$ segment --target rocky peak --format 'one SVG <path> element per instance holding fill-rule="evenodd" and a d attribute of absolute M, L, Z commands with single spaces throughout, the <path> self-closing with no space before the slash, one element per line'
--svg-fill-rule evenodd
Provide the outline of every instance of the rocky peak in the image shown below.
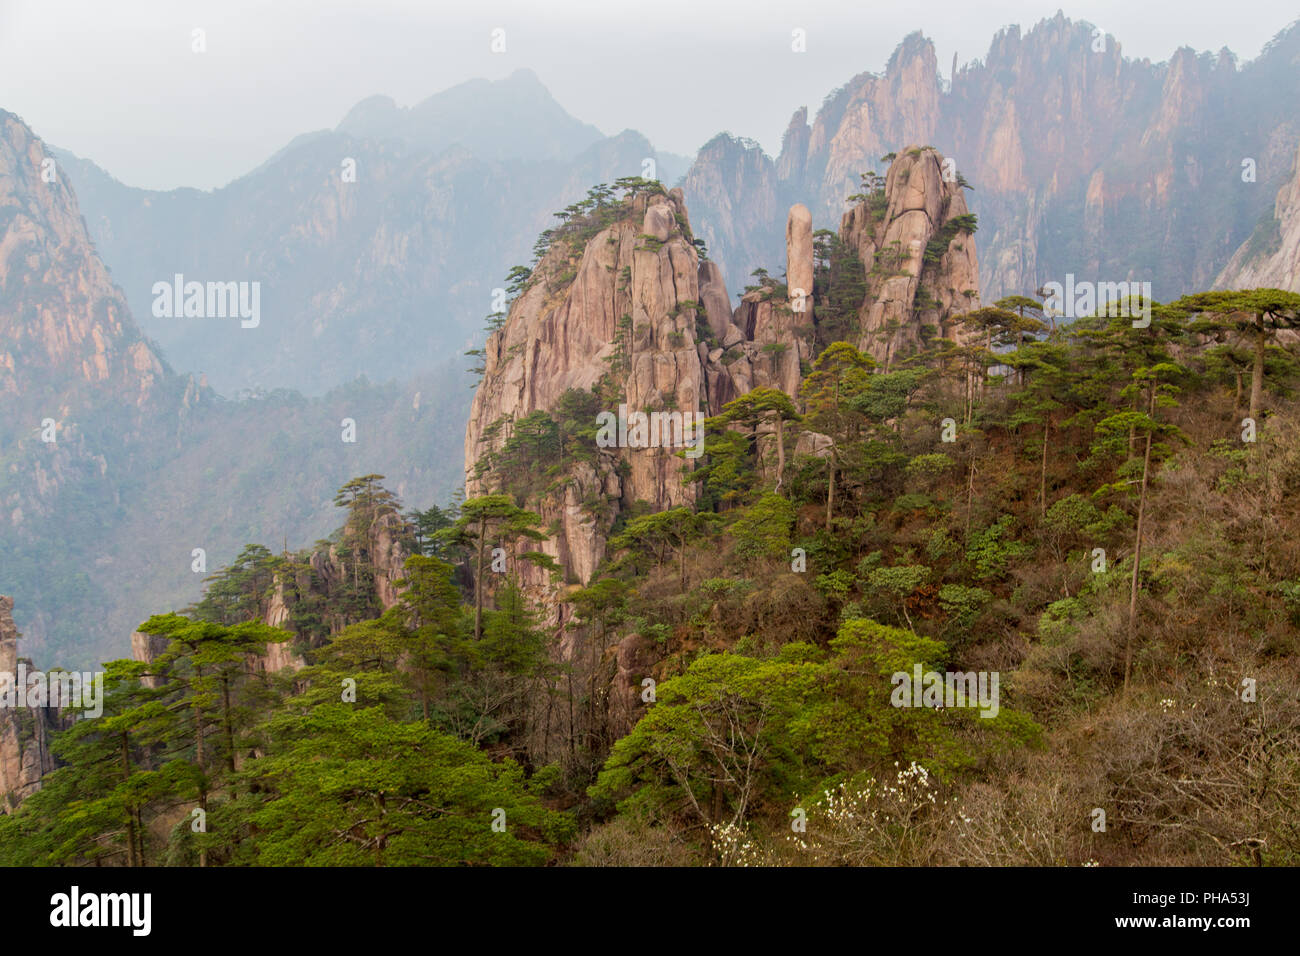
<path fill-rule="evenodd" d="M 72 512 L 103 502 L 97 512 L 109 525 L 120 503 L 114 483 L 138 461 L 176 438 L 184 424 L 182 396 L 187 384 L 172 373 L 134 323 L 125 300 L 91 242 L 65 170 L 43 142 L 16 115 L 0 110 L 0 408 L 0 442 L 6 464 L 0 476 L 0 554 L 14 555 L 14 565 L 3 567 L 3 587 L 20 588 L 27 651 L 43 659 L 53 632 L 84 634 L 80 627 L 69 627 L 70 608 L 42 598 L 61 591 L 60 581 L 73 577 L 96 579 L 101 563 L 44 569 L 41 575 L 23 574 L 17 565 L 34 554 L 64 554 L 79 547 L 60 540 L 61 529 Z M 75 487 L 76 502 L 61 497 L 63 490 Z M 190 395 L 191 406 L 201 397 L 196 389 Z"/>
<path fill-rule="evenodd" d="M 699 258 L 682 189 L 638 191 L 600 224 L 574 224 L 553 240 L 509 310 L 505 323 L 486 342 L 483 379 L 475 395 L 466 434 L 467 495 L 473 496 L 502 488 L 503 476 L 475 468 L 503 447 L 515 422 L 535 411 L 551 412 L 568 389 L 595 391 L 604 411 L 680 413 L 684 418 L 718 413 L 726 402 L 762 383 L 797 389 L 800 360 L 808 346 L 795 340 L 796 326 L 811 324 L 810 314 L 796 315 L 785 299 L 775 300 L 771 284 L 748 295 L 733 314 L 719 265 Z M 681 480 L 694 461 L 669 446 L 600 448 L 594 460 L 570 463 L 563 478 L 538 500 L 528 502 L 555 533 L 541 547 L 565 568 L 569 583 L 586 583 L 604 556 L 606 539 L 615 515 L 639 501 L 658 511 L 694 502 L 694 488 Z M 810 218 L 796 217 L 793 261 L 811 277 Z M 521 573 L 525 587 L 548 588 L 544 573 L 527 567 Z"/>
<path fill-rule="evenodd" d="M 0 673 L 12 673 L 16 667 L 17 657 L 17 641 L 20 636 L 12 617 L 14 603 L 12 597 L 0 595 Z"/>
<path fill-rule="evenodd" d="M 805 106 L 799 108 L 793 115 L 782 139 L 782 148 L 777 164 L 777 174 L 779 179 L 785 181 L 802 179 L 807 159 L 808 148 L 812 134 L 812 129 L 808 122 L 808 110 Z"/>
<path fill-rule="evenodd" d="M 777 167 L 756 143 L 722 134 L 703 145 L 681 185 L 695 211 L 699 234 L 714 257 L 735 282 L 742 280 L 756 268 L 777 262 L 781 252 L 779 231 L 784 206 Z M 789 144 L 782 161 L 791 168 L 803 166 L 804 159 L 797 157 L 796 143 L 804 138 L 796 136 Z"/>
<path fill-rule="evenodd" d="M 1286 176 L 1300 129 L 1291 105 L 1300 93 L 1300 73 L 1295 68 L 1300 26 L 1287 28 L 1254 60 L 1239 66 L 1232 55 L 1177 50 L 1165 63 L 1125 57 L 1120 41 L 1094 25 L 1057 14 L 1028 28 L 1010 27 L 995 35 L 984 56 L 956 68 L 948 89 L 939 80 L 933 44 L 917 33 L 904 40 L 881 73 L 860 73 L 826 98 L 804 135 L 805 116 L 795 113 L 773 171 L 778 205 L 803 200 L 819 222 L 838 219 L 862 172 L 884 173 L 882 157 L 905 143 L 933 144 L 954 161 L 977 191 L 967 198 L 981 219 L 981 288 L 988 298 L 1032 292 L 1068 272 L 1103 280 L 1151 280 L 1156 298 L 1167 299 L 1209 284 L 1252 229 Z M 755 216 L 744 206 L 749 185 L 728 172 L 734 158 L 703 150 L 688 177 L 690 195 L 704 199 L 689 184 L 710 184 L 704 224 L 712 253 L 733 276 L 776 259 L 779 222 L 769 214 Z M 1236 173 L 1247 156 L 1258 164 L 1259 186 L 1244 183 Z M 1053 225 L 1063 220 L 1079 224 L 1065 233 Z"/>
<path fill-rule="evenodd" d="M 813 213 L 798 202 L 785 215 L 786 282 L 762 275 L 729 313 L 726 284 L 717 262 L 699 261 L 682 190 L 638 192 L 611 220 L 568 222 L 552 241 L 485 348 L 484 376 L 474 397 L 465 442 L 467 496 L 510 490 L 512 477 L 497 470 L 492 460 L 508 443 L 516 423 L 533 412 L 553 412 L 568 389 L 591 390 L 602 409 L 718 414 L 726 403 L 758 387 L 775 388 L 797 398 L 804 367 L 812 359 L 815 328 Z M 845 215 L 840 232 L 872 271 L 861 314 L 869 349 L 886 364 L 924 342 L 924 325 L 952 336 L 951 316 L 974 305 L 978 287 L 974 246 L 966 232 L 972 224 L 959 186 L 944 175 L 944 159 L 934 149 L 912 147 L 895 160 L 882 191 Z M 527 561 L 512 569 L 519 583 L 544 610 L 561 656 L 573 660 L 588 637 L 567 600 L 568 588 L 587 584 L 605 556 L 609 534 L 620 513 L 641 501 L 655 512 L 693 503 L 694 489 L 681 480 L 693 463 L 667 448 L 610 447 L 561 466 L 562 474 L 548 472 L 543 492 L 523 491 L 549 537 L 537 546 L 564 569 L 563 585 Z M 631 677 L 655 652 L 641 636 L 631 634 L 617 647 L 615 688 L 630 714 L 638 706 Z M 759 456 L 765 462 L 773 438 L 766 425 L 758 426 Z"/>
<path fill-rule="evenodd" d="M 43 142 L 15 115 L 0 110 L 0 395 L 28 398 L 38 394 L 63 399 L 85 385 L 108 390 L 137 407 L 147 403 L 170 371 L 133 325 L 125 300 L 94 250 L 72 191 Z M 57 405 L 48 414 L 57 418 Z"/>
<path fill-rule="evenodd" d="M 466 489 L 470 497 L 507 489 L 510 477 L 493 470 L 492 460 L 510 439 L 515 423 L 535 412 L 553 412 L 569 389 L 594 392 L 603 410 L 717 414 L 727 402 L 757 387 L 771 387 L 797 397 L 803 368 L 811 360 L 815 325 L 813 215 L 805 204 L 795 203 L 785 216 L 786 283 L 769 276 L 748 290 L 731 313 L 722 272 L 716 263 L 699 260 L 682 189 L 640 191 L 605 219 L 569 221 L 556 235 L 485 348 L 483 378 L 474 397 L 465 441 Z M 885 366 L 923 345 L 928 335 L 959 336 L 952 317 L 977 305 L 979 286 L 971 216 L 951 165 L 932 147 L 908 147 L 892 163 L 882 189 L 843 215 L 840 237 L 858 253 L 868 274 L 868 291 L 861 307 L 862 346 Z M 606 536 L 618 513 L 639 501 L 658 511 L 693 502 L 693 488 L 681 479 L 693 463 L 670 448 L 600 448 L 594 460 L 570 462 L 563 477 L 527 506 L 538 511 L 553 535 L 541 548 L 564 567 L 570 584 L 586 584 L 605 553 Z M 521 570 L 525 586 L 549 588 L 541 571 Z"/>
<path fill-rule="evenodd" d="M 722 404 L 755 388 L 765 387 L 776 388 L 793 397 L 797 395 L 803 364 L 811 359 L 814 305 L 812 291 L 813 269 L 812 220 L 806 205 L 796 204 L 787 213 L 786 234 L 787 279 L 785 296 L 777 296 L 775 285 L 765 284 L 744 294 L 733 316 L 734 330 L 724 342 L 724 348 L 710 354 L 710 394 L 718 396 Z"/>
<path fill-rule="evenodd" d="M 957 339 L 961 333 L 952 318 L 977 306 L 979 285 L 972 219 L 956 177 L 945 175 L 944 157 L 934 148 L 910 146 L 901 151 L 890 165 L 885 181 L 883 200 L 869 196 L 843 215 L 840 238 L 856 250 L 867 274 L 868 290 L 860 314 L 862 337 L 859 346 L 888 370 L 895 360 L 921 347 L 927 334 Z"/>
<path fill-rule="evenodd" d="M 875 168 L 878 157 L 906 142 L 932 142 L 939 122 L 940 87 L 936 54 L 932 43 L 918 32 L 908 36 L 890 58 L 883 76 L 867 75 L 855 79 L 849 86 L 846 101 L 835 111 L 824 110 L 816 117 L 810 142 L 807 167 L 810 173 L 820 171 L 821 213 L 828 217 L 840 215 L 844 197 L 856 191 L 860 172 Z"/>
<path fill-rule="evenodd" d="M 814 259 L 812 215 L 806 206 L 800 203 L 791 207 L 787 216 L 786 235 L 787 286 L 793 308 L 800 312 L 810 311 L 813 297 Z"/>
<path fill-rule="evenodd" d="M 360 138 L 389 140 L 437 152 L 458 143 L 483 159 L 568 159 L 602 139 L 599 130 L 572 117 L 556 102 L 534 72 L 523 68 L 500 80 L 474 79 L 442 91 L 408 108 L 399 107 L 390 96 L 371 96 L 354 105 L 336 130 Z"/>
<path fill-rule="evenodd" d="M 513 302 L 504 326 L 489 337 L 486 347 L 485 374 L 473 402 L 466 438 L 467 494 L 481 493 L 485 485 L 471 470 L 483 454 L 508 438 L 508 427 L 489 440 L 483 434 L 494 422 L 512 422 L 534 411 L 552 409 L 568 389 L 592 389 L 608 374 L 614 378 L 619 399 L 631 410 L 674 410 L 686 414 L 708 409 L 697 345 L 701 271 L 681 190 L 670 193 L 639 194 L 627 204 L 626 214 L 581 244 L 563 238 L 555 242 L 536 267 L 527 289 Z M 690 494 L 680 483 L 681 461 L 667 449 L 644 449 L 645 454 L 621 454 L 630 471 L 621 485 L 620 496 L 628 502 L 644 499 L 658 509 L 684 503 Z M 706 275 L 717 302 L 720 276 Z"/>

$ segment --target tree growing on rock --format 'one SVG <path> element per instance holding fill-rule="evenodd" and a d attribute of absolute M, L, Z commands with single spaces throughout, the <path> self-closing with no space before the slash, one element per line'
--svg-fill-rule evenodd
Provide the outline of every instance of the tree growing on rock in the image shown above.
<path fill-rule="evenodd" d="M 477 497 L 465 501 L 461 506 L 459 519 L 442 536 L 452 543 L 473 545 L 476 555 L 474 636 L 476 641 L 482 638 L 484 578 L 489 542 L 510 542 L 523 538 L 542 542 L 547 536 L 537 528 L 542 519 L 536 513 L 517 507 L 509 495 L 496 494 Z"/>

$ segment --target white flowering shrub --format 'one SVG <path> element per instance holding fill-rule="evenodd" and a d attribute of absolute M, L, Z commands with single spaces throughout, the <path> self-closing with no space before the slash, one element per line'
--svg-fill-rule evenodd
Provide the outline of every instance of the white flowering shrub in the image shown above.
<path fill-rule="evenodd" d="M 729 822 L 712 826 L 709 832 L 712 849 L 716 858 L 715 866 L 739 866 L 746 867 L 772 865 L 773 860 L 750 836 L 744 828 L 736 824 Z"/>
<path fill-rule="evenodd" d="M 786 829 L 773 841 L 761 841 L 754 832 L 734 823 L 717 824 L 709 830 L 716 866 L 856 866 L 921 865 L 933 861 L 940 835 L 958 836 L 971 820 L 954 800 L 942 798 L 940 786 L 926 768 L 914 762 L 905 767 L 896 763 L 894 777 L 881 780 L 865 775 L 854 776 L 814 799 L 796 802 L 807 811 L 803 827 Z"/>
<path fill-rule="evenodd" d="M 806 832 L 791 832 L 784 837 L 803 865 L 912 865 L 924 862 L 936 827 L 955 826 L 965 819 L 964 811 L 951 800 L 941 798 L 939 785 L 924 767 L 914 762 L 898 769 L 892 779 L 852 778 L 827 791 L 809 807 Z"/>

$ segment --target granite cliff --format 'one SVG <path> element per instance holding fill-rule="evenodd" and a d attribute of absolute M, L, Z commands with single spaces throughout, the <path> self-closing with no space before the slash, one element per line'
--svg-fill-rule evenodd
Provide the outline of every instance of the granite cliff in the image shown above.
<path fill-rule="evenodd" d="M 1215 281 L 1215 287 L 1221 289 L 1278 288 L 1300 293 L 1300 150 L 1298 150 L 1290 177 L 1278 191 L 1273 209 L 1265 213 L 1252 235 L 1236 252 Z"/>
<path fill-rule="evenodd" d="M 684 480 L 697 464 L 682 448 L 613 445 L 552 467 L 541 484 L 527 484 L 503 464 L 518 431 L 541 415 L 556 423 L 575 408 L 632 416 L 638 412 L 714 416 L 729 402 L 757 388 L 779 389 L 798 404 L 799 386 L 815 356 L 820 300 L 828 282 L 827 265 L 817 261 L 813 212 L 798 203 L 785 214 L 785 280 L 762 275 L 731 310 L 723 271 L 715 261 L 701 260 L 682 188 L 667 190 L 654 183 L 640 185 L 622 200 L 571 221 L 554 236 L 485 346 L 482 379 L 474 398 L 465 439 L 466 496 L 506 492 L 540 515 L 547 538 L 535 546 L 563 568 L 560 580 L 533 564 L 521 563 L 517 579 L 541 606 L 562 658 L 588 658 L 585 629 L 568 598 L 594 577 L 621 517 L 658 512 L 695 503 L 695 486 Z M 959 337 L 953 317 L 978 305 L 978 271 L 970 217 L 959 184 L 944 175 L 945 158 L 931 148 L 911 146 L 896 155 L 884 179 L 842 217 L 837 239 L 856 255 L 848 260 L 866 272 L 865 297 L 855 305 L 859 345 L 886 369 L 937 335 Z M 644 670 L 655 649 L 635 633 L 610 649 L 618 705 L 630 716 L 638 704 L 627 681 Z M 801 446 L 815 455 L 819 436 L 808 434 Z M 761 423 L 760 447 L 766 455 L 768 424 Z"/>
<path fill-rule="evenodd" d="M 0 707 L 0 812 L 9 813 L 24 799 L 41 786 L 41 777 L 55 768 L 55 760 L 49 749 L 49 742 L 53 732 L 67 726 L 69 718 L 63 718 L 57 708 L 28 707 L 21 701 L 16 707 Z M 15 680 L 19 658 L 18 647 L 19 633 L 12 619 L 13 601 L 12 597 L 0 595 L 0 672 Z"/>
<path fill-rule="evenodd" d="M 863 171 L 884 172 L 886 155 L 904 143 L 932 144 L 950 158 L 975 190 L 969 200 L 982 225 L 980 285 L 988 301 L 1007 294 L 1027 294 L 1068 272 L 1115 281 L 1150 280 L 1160 300 L 1208 287 L 1266 211 L 1277 188 L 1288 178 L 1300 128 L 1300 24 L 1283 31 L 1250 63 L 1241 63 L 1226 49 L 1214 54 L 1181 49 L 1163 64 L 1124 56 L 1120 39 L 1059 13 L 1025 31 L 1012 26 L 996 34 L 985 55 L 942 78 L 933 44 L 919 33 L 905 38 L 880 74 L 862 73 L 828 95 L 810 122 L 807 107 L 794 112 L 775 160 L 746 140 L 723 136 L 702 150 L 684 180 L 711 251 L 730 275 L 741 275 L 776 261 L 780 233 L 769 208 L 805 202 L 819 221 L 839 218 Z"/>
<path fill-rule="evenodd" d="M 863 201 L 844 214 L 840 238 L 855 250 L 868 276 L 867 294 L 860 313 L 861 334 L 860 349 L 870 353 L 887 371 L 899 356 L 921 348 L 926 333 L 956 340 L 963 333 L 951 319 L 978 306 L 979 280 L 974 237 L 975 222 L 967 208 L 963 192 L 955 177 L 944 177 L 944 158 L 935 149 L 910 146 L 893 160 L 886 176 L 883 209 Z"/>

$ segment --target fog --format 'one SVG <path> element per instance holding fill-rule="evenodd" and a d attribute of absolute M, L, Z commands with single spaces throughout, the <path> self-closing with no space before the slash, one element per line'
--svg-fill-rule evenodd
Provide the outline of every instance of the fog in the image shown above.
<path fill-rule="evenodd" d="M 532 68 L 569 113 L 611 135 L 631 126 L 661 149 L 688 155 L 722 129 L 755 139 L 774 154 L 790 113 L 804 104 L 814 112 L 826 94 L 862 71 L 880 71 L 903 36 L 919 29 L 934 41 L 945 80 L 955 54 L 962 63 L 983 57 L 995 32 L 1010 23 L 1028 27 L 1055 13 L 1059 4 L 1018 0 L 880 4 L 856 0 L 664 2 L 618 5 L 604 1 L 421 3 L 408 0 L 286 0 L 272 4 L 247 0 L 0 0 L 0 107 L 20 114 L 46 141 L 92 159 L 129 185 L 155 188 L 220 186 L 255 167 L 299 132 L 335 126 L 360 99 L 382 92 L 406 107 L 471 77 L 501 78 L 522 67 Z M 1181 45 L 1215 52 L 1226 45 L 1245 62 L 1295 17 L 1294 2 L 1266 0 L 1234 4 L 1232 17 L 1207 0 L 1142 5 L 1126 0 L 1081 0 L 1064 11 L 1072 19 L 1091 22 L 1116 38 L 1126 56 L 1162 61 Z M 806 53 L 792 52 L 792 30 L 806 30 Z M 491 52 L 492 32 L 504 29 L 505 52 Z M 205 52 L 193 52 L 195 29 L 204 30 Z"/>

